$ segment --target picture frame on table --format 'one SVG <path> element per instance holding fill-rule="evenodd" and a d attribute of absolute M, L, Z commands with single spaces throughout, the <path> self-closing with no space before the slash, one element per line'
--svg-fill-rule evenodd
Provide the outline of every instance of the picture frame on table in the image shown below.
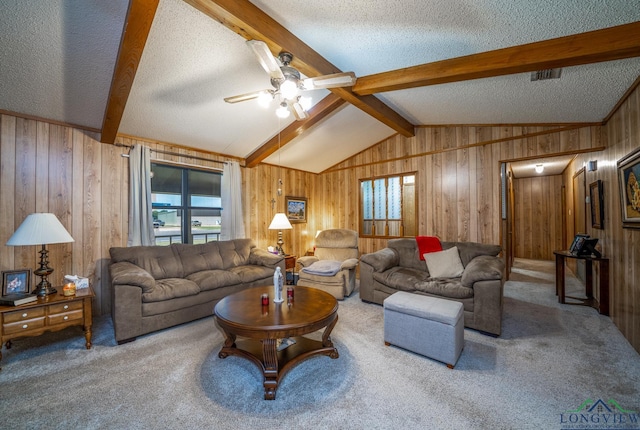
<path fill-rule="evenodd" d="M 576 234 L 569 250 L 571 254 L 577 254 L 580 249 L 581 249 L 584 243 L 585 239 L 589 237 L 589 235 L 585 234 Z"/>
<path fill-rule="evenodd" d="M 620 198 L 622 221 L 622 228 L 640 228 L 640 147 L 626 155 L 617 162 L 618 179 L 620 191 Z"/>
<path fill-rule="evenodd" d="M 12 294 L 29 294 L 31 285 L 31 269 L 19 269 L 21 270 L 2 271 L 2 296 L 6 296 Z"/>
<path fill-rule="evenodd" d="M 285 201 L 286 215 L 290 223 L 306 223 L 308 215 L 308 202 L 307 198 L 303 197 L 286 196 Z"/>
<path fill-rule="evenodd" d="M 600 179 L 590 184 L 589 188 L 590 192 L 590 200 L 591 212 L 592 228 L 604 229 L 604 222 L 603 224 L 604 216 L 603 209 L 604 205 L 603 192 L 603 183 Z"/>

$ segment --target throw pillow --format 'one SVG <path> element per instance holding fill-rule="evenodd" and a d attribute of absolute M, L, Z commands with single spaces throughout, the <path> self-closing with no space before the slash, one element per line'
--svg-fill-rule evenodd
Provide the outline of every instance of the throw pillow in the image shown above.
<path fill-rule="evenodd" d="M 464 270 L 457 247 L 455 246 L 445 250 L 437 252 L 425 253 L 424 256 L 431 278 L 453 278 L 460 277 Z"/>

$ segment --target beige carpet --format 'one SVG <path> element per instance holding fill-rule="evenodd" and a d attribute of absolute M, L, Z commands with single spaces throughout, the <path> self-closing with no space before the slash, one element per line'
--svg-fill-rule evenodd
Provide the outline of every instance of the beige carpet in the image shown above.
<path fill-rule="evenodd" d="M 382 307 L 361 302 L 357 293 L 340 303 L 339 320 L 332 337 L 341 358 L 315 357 L 298 366 L 285 377 L 274 401 L 264 401 L 260 374 L 254 365 L 237 357 L 217 358 L 223 339 L 211 319 L 205 319 L 139 338 L 133 343 L 116 346 L 109 317 L 95 321 L 94 347 L 87 352 L 80 330 L 73 329 L 15 342 L 11 350 L 4 349 L 0 379 L 0 426 L 4 429 L 44 428 L 75 429 L 99 428 L 110 429 L 242 429 L 265 428 L 308 429 L 505 429 L 578 428 L 571 421 L 575 416 L 602 417 L 613 399 L 627 412 L 613 411 L 620 417 L 632 417 L 628 411 L 640 411 L 640 357 L 608 319 L 590 308 L 558 304 L 554 292 L 553 262 L 518 261 L 511 280 L 506 284 L 503 336 L 495 338 L 465 329 L 465 346 L 456 369 L 397 348 L 384 346 Z M 624 427 L 585 423 L 579 428 L 640 428 L 640 424 L 627 421 Z M 605 402 L 604 412 L 588 412 L 586 408 L 601 399 Z M 578 294 L 579 285 L 573 278 L 568 287 Z"/>

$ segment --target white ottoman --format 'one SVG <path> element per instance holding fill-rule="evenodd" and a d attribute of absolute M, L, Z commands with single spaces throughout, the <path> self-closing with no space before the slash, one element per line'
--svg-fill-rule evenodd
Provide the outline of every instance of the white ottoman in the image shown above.
<path fill-rule="evenodd" d="M 450 368 L 454 367 L 462 351 L 464 342 L 464 322 L 463 305 L 458 302 L 405 292 L 396 292 L 384 300 L 384 340 L 386 345 L 393 345 L 431 358 L 445 363 Z"/>

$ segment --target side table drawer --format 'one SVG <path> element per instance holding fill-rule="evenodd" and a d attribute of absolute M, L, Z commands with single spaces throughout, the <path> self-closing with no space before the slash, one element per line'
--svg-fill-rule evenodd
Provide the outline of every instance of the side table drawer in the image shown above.
<path fill-rule="evenodd" d="M 45 310 L 42 306 L 37 308 L 32 308 L 13 311 L 7 312 L 4 313 L 4 323 L 11 323 L 15 322 L 28 320 L 44 316 Z"/>
<path fill-rule="evenodd" d="M 77 310 L 64 313 L 52 314 L 48 316 L 48 325 L 50 326 L 72 321 L 81 320 L 83 319 L 83 314 L 82 310 Z"/>
<path fill-rule="evenodd" d="M 45 323 L 45 319 L 42 317 L 38 318 L 16 322 L 10 323 L 5 323 L 3 326 L 3 334 L 6 335 L 14 334 L 22 332 L 27 332 L 36 329 L 44 327 Z"/>
<path fill-rule="evenodd" d="M 81 310 L 83 307 L 83 303 L 80 299 L 75 301 L 71 301 L 49 305 L 49 315 L 53 317 L 53 314 L 64 313 L 75 310 Z"/>

